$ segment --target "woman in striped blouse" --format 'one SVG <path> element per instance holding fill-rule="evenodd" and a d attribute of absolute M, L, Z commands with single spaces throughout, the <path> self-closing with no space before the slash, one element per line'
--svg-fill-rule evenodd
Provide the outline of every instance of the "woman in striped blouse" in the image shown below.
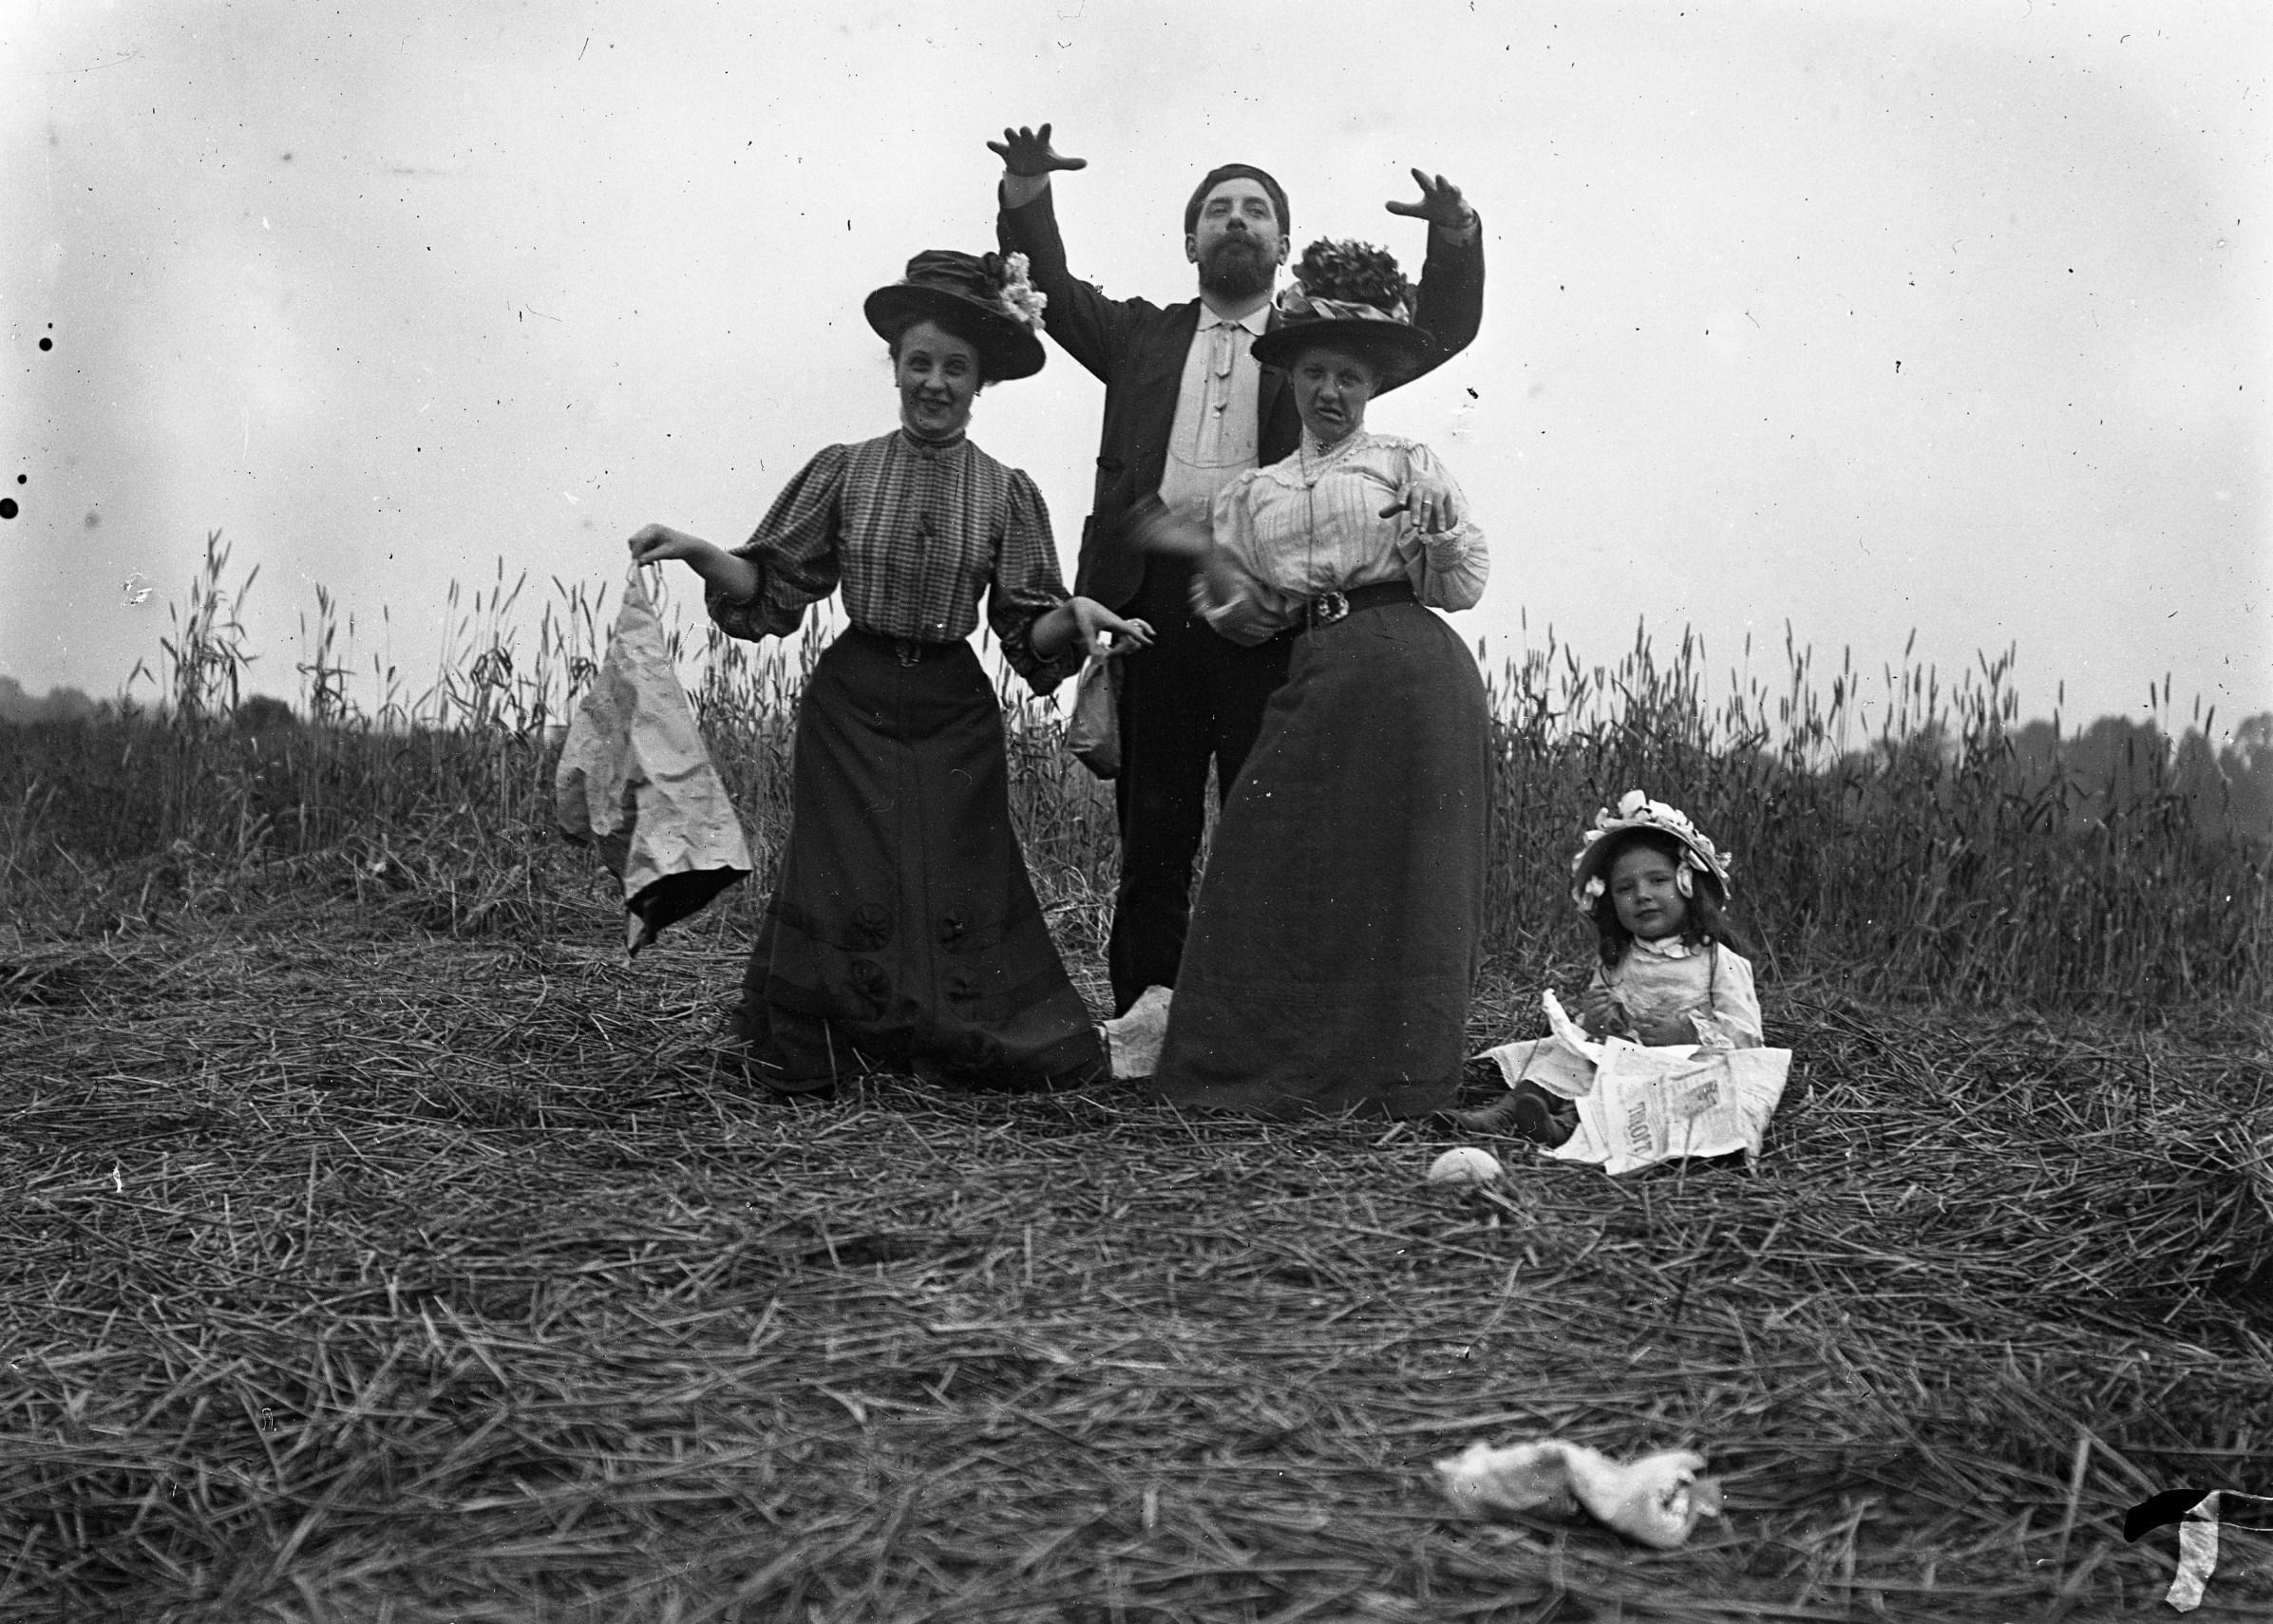
<path fill-rule="evenodd" d="M 1026 283 L 1022 262 L 937 251 L 911 259 L 906 279 L 870 294 L 864 313 L 891 349 L 902 421 L 892 435 L 823 450 L 787 484 L 748 542 L 730 551 L 657 524 L 631 538 L 638 562 L 682 558 L 704 578 L 710 615 L 730 636 L 789 636 L 808 606 L 842 587 L 849 629 L 820 657 L 799 706 L 793 757 L 792 822 L 776 890 L 748 963 L 738 1024 L 752 1075 L 779 1092 L 814 1092 L 868 1070 L 903 1068 L 963 1086 L 1063 1087 L 1091 1080 L 1102 1065 L 1095 1030 L 1048 933 L 1010 821 L 1004 736 L 995 693 L 969 643 L 981 595 L 1006 664 L 1046 695 L 1114 634 L 1118 651 L 1145 646 L 1150 629 L 1064 591 L 1045 505 L 1031 478 L 973 446 L 965 433 L 974 396 L 986 383 L 1032 376 L 1043 366 L 1038 296 Z"/>
<path fill-rule="evenodd" d="M 1159 517 L 1143 523 L 1148 541 L 1195 560 L 1194 607 L 1233 641 L 1294 640 L 1290 670 L 1216 828 L 1151 1088 L 1170 1103 L 1276 1115 L 1356 1110 L 1406 1117 L 1448 1107 L 1461 1080 L 1466 1014 L 1480 952 L 1490 763 L 1487 704 L 1474 655 L 1433 609 L 1465 610 L 1479 601 L 1489 569 L 1485 540 L 1451 477 L 1424 444 L 1364 427 L 1368 400 L 1431 352 L 1430 339 L 1410 323 L 1410 290 L 1389 255 L 1353 242 L 1311 246 L 1255 356 L 1285 371 L 1305 428 L 1294 456 L 1241 476 L 1217 498 L 1210 535 L 1184 531 Z"/>

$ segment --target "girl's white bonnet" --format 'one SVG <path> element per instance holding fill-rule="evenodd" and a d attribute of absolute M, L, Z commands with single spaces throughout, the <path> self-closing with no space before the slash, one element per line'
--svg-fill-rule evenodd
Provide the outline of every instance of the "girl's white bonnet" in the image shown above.
<path fill-rule="evenodd" d="M 1621 797 L 1614 813 L 1609 807 L 1599 808 L 1593 827 L 1585 832 L 1582 848 L 1573 859 L 1571 897 L 1581 913 L 1591 916 L 1594 902 L 1606 889 L 1607 837 L 1634 829 L 1653 830 L 1673 837 L 1683 849 L 1677 878 L 1683 896 L 1692 894 L 1694 872 L 1709 874 L 1717 883 L 1723 901 L 1733 893 L 1730 856 L 1714 847 L 1685 813 L 1667 803 L 1647 799 L 1643 791 L 1635 788 Z"/>

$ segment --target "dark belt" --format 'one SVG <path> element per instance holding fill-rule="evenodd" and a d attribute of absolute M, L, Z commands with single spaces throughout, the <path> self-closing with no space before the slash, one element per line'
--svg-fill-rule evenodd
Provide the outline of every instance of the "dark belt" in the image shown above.
<path fill-rule="evenodd" d="M 1301 620 L 1291 631 L 1296 634 L 1337 622 L 1356 612 L 1393 603 L 1417 601 L 1415 591 L 1408 579 L 1362 586 L 1344 592 L 1331 592 L 1313 595 L 1304 602 Z"/>
<path fill-rule="evenodd" d="M 967 646 L 963 640 L 940 643 L 926 642 L 907 637 L 876 633 L 853 626 L 845 634 L 862 639 L 878 647 L 880 651 L 887 649 L 893 652 L 901 666 L 910 667 L 934 659 L 947 656 Z"/>

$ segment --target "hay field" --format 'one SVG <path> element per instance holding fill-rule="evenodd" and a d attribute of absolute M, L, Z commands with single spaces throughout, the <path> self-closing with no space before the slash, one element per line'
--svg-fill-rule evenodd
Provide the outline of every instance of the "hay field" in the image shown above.
<path fill-rule="evenodd" d="M 1528 1030 L 1540 986 L 1575 977 L 1582 946 L 1559 911 L 1552 870 L 1602 784 L 1629 779 L 1700 806 L 1754 879 L 1771 1030 L 1798 1052 L 1766 1156 L 1614 1181 L 1586 1169 L 1518 1161 L 1504 1188 L 1432 1190 L 1420 1181 L 1443 1131 L 1354 1122 L 1194 1121 L 1107 1090 L 1089 1098 L 943 1097 L 888 1075 L 831 1100 L 783 1105 L 753 1095 L 714 1053 L 760 888 L 749 886 L 628 964 L 605 877 L 544 830 L 546 718 L 510 660 L 481 723 L 430 714 L 417 726 L 232 726 L 220 706 L 179 703 L 154 716 L 16 732 L 0 757 L 0 1619 L 445 1620 L 2081 1619 L 2155 1615 L 2174 1565 L 2175 1536 L 2124 1542 L 2122 1510 L 2175 1483 L 2273 1492 L 2273 1054 L 2263 852 L 2186 822 L 2183 805 L 2096 815 L 2095 833 L 2045 813 L 2063 791 L 1994 784 L 1987 744 L 1809 761 L 1680 718 L 1684 660 L 1642 684 L 1626 666 L 1621 705 L 1657 708 L 1649 724 L 1525 719 L 1519 672 L 1503 688 L 1503 828 L 1493 956 L 1471 1034 L 1479 1048 Z M 1694 1445 L 1724 1475 L 1727 1516 L 1659 1555 L 1544 1517 L 1499 1524 L 1452 1515 L 1428 1464 L 1475 1440 L 1558 1435 L 1614 1453 Z M 1081 779 L 1062 771 L 1045 716 L 1013 718 L 1020 815 L 1061 942 L 1101 1005 L 1109 824 Z M 716 663 L 708 726 L 762 842 L 773 802 L 782 676 Z M 2261 1617 L 2273 1602 L 2266 1537 L 2229 1531 L 2201 1617 Z M 1967 798 L 2043 795 L 2031 818 Z"/>

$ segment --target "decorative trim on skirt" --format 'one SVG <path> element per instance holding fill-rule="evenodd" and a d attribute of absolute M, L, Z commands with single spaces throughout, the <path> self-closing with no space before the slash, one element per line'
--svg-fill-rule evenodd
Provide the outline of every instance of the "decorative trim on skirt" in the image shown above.
<path fill-rule="evenodd" d="M 1297 638 L 1288 681 L 1272 698 L 1259 741 L 1220 820 L 1195 907 L 1152 1093 L 1176 1105 L 1281 1116 L 1351 1110 L 1408 1117 L 1445 1107 L 1456 1094 L 1465 1049 L 1465 1021 L 1481 948 L 1490 777 L 1488 705 L 1473 653 L 1434 613 L 1408 601 L 1366 609 Z"/>
<path fill-rule="evenodd" d="M 792 769 L 792 820 L 776 890 L 748 962 L 740 1024 L 756 1073 L 777 1088 L 816 1087 L 869 1070 L 911 1067 L 971 1086 L 1047 1086 L 1082 1079 L 1102 1060 L 1095 1029 L 1049 934 L 1011 821 L 1001 709 L 981 666 L 966 643 L 904 663 L 891 639 L 854 630 L 843 634 L 818 660 L 798 710 Z"/>

